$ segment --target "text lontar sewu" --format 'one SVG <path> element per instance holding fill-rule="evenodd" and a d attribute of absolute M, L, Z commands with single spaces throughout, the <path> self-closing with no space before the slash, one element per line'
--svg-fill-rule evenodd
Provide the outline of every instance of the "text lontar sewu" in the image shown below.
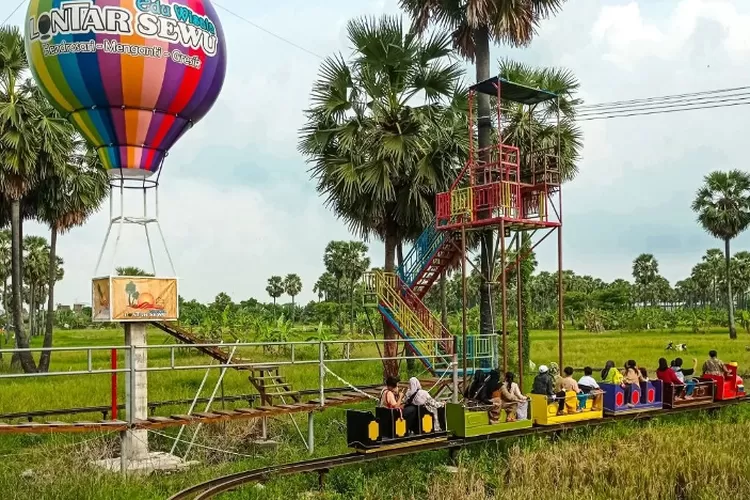
<path fill-rule="evenodd" d="M 198 56 L 190 56 L 177 49 L 169 51 L 159 47 L 123 43 L 114 39 L 105 39 L 98 41 L 47 43 L 56 35 L 94 34 L 101 35 L 139 35 L 145 38 L 181 45 L 188 49 L 202 50 L 208 58 L 214 56 L 218 49 L 218 38 L 215 24 L 205 16 L 197 14 L 187 7 L 178 5 L 163 5 L 157 0 L 135 0 L 137 12 L 134 16 L 130 10 L 114 6 L 98 6 L 89 1 L 68 1 L 56 8 L 28 20 L 30 41 L 44 41 L 44 56 L 72 53 L 81 53 L 101 51 L 135 56 L 156 58 L 169 57 L 176 62 L 195 67 L 201 66 Z"/>

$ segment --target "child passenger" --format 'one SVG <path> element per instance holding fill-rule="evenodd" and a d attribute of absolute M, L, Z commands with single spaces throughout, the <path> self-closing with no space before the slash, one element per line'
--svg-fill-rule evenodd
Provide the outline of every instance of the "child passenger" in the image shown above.
<path fill-rule="evenodd" d="M 600 389 L 599 385 L 593 377 L 593 369 L 589 366 L 584 367 L 584 375 L 578 381 L 578 385 L 581 390 L 582 391 L 587 394 L 591 392 L 596 389 Z"/>

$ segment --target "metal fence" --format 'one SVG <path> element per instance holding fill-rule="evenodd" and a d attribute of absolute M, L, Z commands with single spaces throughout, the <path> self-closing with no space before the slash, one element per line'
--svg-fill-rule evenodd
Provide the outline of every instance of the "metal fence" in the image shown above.
<path fill-rule="evenodd" d="M 304 366 L 317 365 L 320 406 L 325 404 L 325 379 L 329 372 L 357 391 L 356 387 L 335 375 L 327 365 L 346 363 L 377 362 L 391 360 L 398 361 L 416 357 L 406 353 L 388 357 L 381 355 L 373 356 L 361 353 L 359 348 L 375 346 L 382 355 L 381 348 L 389 344 L 398 352 L 400 347 L 410 341 L 404 340 L 365 339 L 361 340 L 349 340 L 249 343 L 165 344 L 134 346 L 103 346 L 2 349 L 0 354 L 11 356 L 17 353 L 38 353 L 49 350 L 55 361 L 55 354 L 70 353 L 85 353 L 86 368 L 82 370 L 60 370 L 41 373 L 24 373 L 0 372 L 0 379 L 20 379 L 110 374 L 112 378 L 112 404 L 116 405 L 117 383 L 117 374 L 125 374 L 126 400 L 128 419 L 132 423 L 131 400 L 136 391 L 135 387 L 136 375 L 141 373 L 183 370 L 222 370 L 244 368 L 259 368 L 265 366 Z M 468 341 L 467 357 L 470 361 L 470 367 L 475 368 L 479 365 L 496 365 L 497 335 L 490 335 Z M 190 364 L 180 364 L 179 352 L 199 348 L 217 348 L 225 350 L 230 362 Z M 457 372 L 461 367 L 461 354 L 439 354 L 438 345 L 445 340 L 456 341 L 456 339 L 430 339 L 435 345 L 435 355 L 425 355 L 419 357 L 430 360 L 453 360 L 443 368 L 441 377 L 446 377 L 451 371 L 455 383 Z M 264 351 L 275 350 L 275 359 L 252 362 L 243 356 L 243 351 L 250 351 L 254 349 Z M 150 353 L 162 353 L 166 351 L 169 355 L 166 364 L 155 363 Z M 137 366 L 136 357 L 145 352 L 147 358 L 146 367 Z M 341 358 L 330 355 L 337 348 L 341 348 Z M 125 366 L 117 367 L 117 358 L 124 358 Z M 462 354 L 462 345 L 459 339 L 454 343 Z M 100 366 L 106 363 L 106 353 L 110 353 L 108 367 Z M 53 362 L 52 367 L 65 365 Z"/>

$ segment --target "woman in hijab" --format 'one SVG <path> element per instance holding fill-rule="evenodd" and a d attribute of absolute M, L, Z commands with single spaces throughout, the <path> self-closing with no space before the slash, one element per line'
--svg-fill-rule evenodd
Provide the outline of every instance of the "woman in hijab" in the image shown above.
<path fill-rule="evenodd" d="M 474 374 L 472 382 L 464 393 L 465 398 L 469 404 L 474 404 L 480 390 L 485 382 L 486 376 L 483 370 L 477 370 Z"/>
<path fill-rule="evenodd" d="M 501 409 L 502 409 L 502 402 L 500 398 L 500 391 L 501 385 L 499 372 L 496 370 L 491 370 L 482 388 L 477 396 L 477 400 L 484 405 L 489 405 L 490 409 L 488 410 L 489 416 L 489 420 L 491 424 L 498 423 Z"/>
<path fill-rule="evenodd" d="M 559 381 L 563 378 L 560 376 L 560 372 L 558 364 L 555 362 L 551 362 L 549 365 L 549 372 L 553 379 L 554 385 L 557 386 Z"/>
<path fill-rule="evenodd" d="M 405 400 L 405 405 L 414 407 L 415 415 L 417 415 L 416 408 L 418 406 L 423 406 L 427 411 L 431 413 L 433 417 L 434 427 L 435 431 L 441 432 L 441 428 L 439 420 L 438 409 L 443 406 L 443 403 L 434 400 L 426 390 L 422 389 L 420 382 L 416 377 L 411 377 L 409 380 L 409 387 L 406 393 Z"/>

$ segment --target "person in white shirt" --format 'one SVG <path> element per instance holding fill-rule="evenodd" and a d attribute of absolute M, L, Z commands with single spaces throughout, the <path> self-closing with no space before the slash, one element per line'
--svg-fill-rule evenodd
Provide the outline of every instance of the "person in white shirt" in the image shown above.
<path fill-rule="evenodd" d="M 596 389 L 600 388 L 597 382 L 592 376 L 593 370 L 591 367 L 588 366 L 584 368 L 584 376 L 581 377 L 578 382 L 578 385 L 582 392 L 587 394 Z"/>

